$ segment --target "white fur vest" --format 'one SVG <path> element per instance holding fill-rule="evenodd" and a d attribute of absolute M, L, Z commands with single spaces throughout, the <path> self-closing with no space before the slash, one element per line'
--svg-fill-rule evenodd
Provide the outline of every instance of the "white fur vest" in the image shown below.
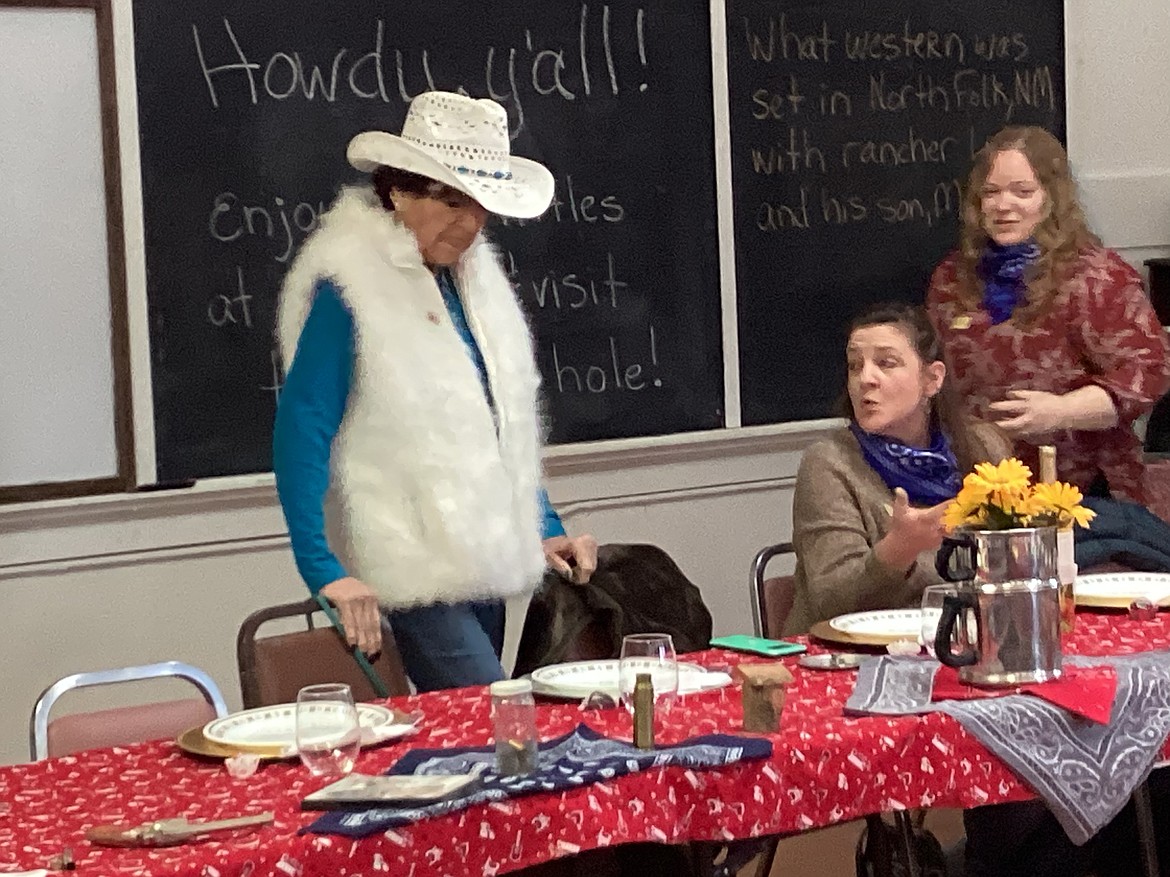
<path fill-rule="evenodd" d="M 494 419 L 475 366 L 451 322 L 435 278 L 422 261 L 414 236 L 383 208 L 371 190 L 351 187 L 342 193 L 298 254 L 282 286 L 277 336 L 286 367 L 291 366 L 318 279 L 332 278 L 354 317 L 355 359 L 346 412 L 331 453 L 331 486 L 325 509 L 329 543 L 348 573 L 371 585 L 383 604 L 393 608 L 517 595 L 537 585 L 544 569 L 538 499 L 540 476 L 540 431 L 537 404 L 538 380 L 528 327 L 495 252 L 481 235 L 453 270 L 470 325 L 485 361 L 495 407 Z"/>

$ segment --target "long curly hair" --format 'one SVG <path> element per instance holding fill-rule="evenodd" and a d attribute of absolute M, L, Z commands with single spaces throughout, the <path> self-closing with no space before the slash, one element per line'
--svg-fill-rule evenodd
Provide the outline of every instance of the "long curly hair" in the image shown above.
<path fill-rule="evenodd" d="M 1026 301 L 1012 317 L 1026 327 L 1048 312 L 1059 291 L 1060 285 L 1074 266 L 1081 251 L 1088 247 L 1100 246 L 1100 241 L 1088 228 L 1064 147 L 1052 134 L 1040 127 L 1006 127 L 991 137 L 977 154 L 963 195 L 958 268 L 959 297 L 968 308 L 976 309 L 983 299 L 983 286 L 976 267 L 990 239 L 983 226 L 982 191 L 996 156 L 1003 151 L 1018 150 L 1027 158 L 1044 192 L 1046 213 L 1032 233 L 1041 253 L 1026 274 Z"/>

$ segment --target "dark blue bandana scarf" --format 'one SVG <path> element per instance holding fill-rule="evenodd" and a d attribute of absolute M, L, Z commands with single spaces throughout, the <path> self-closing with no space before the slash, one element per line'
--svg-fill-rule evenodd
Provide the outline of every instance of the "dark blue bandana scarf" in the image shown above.
<path fill-rule="evenodd" d="M 859 443 L 864 458 L 891 490 L 899 487 L 905 490 L 911 504 L 922 506 L 931 506 L 954 498 L 962 485 L 962 477 L 947 438 L 938 427 L 933 428 L 930 448 L 923 449 L 910 447 L 887 437 L 866 432 L 852 422 L 849 427 Z"/>
<path fill-rule="evenodd" d="M 989 242 L 978 262 L 978 274 L 984 285 L 983 307 L 989 315 L 993 325 L 1002 323 L 1010 319 L 1016 307 L 1025 300 L 1026 283 L 1024 276 L 1027 269 L 1039 255 L 1039 247 L 1032 239 L 1017 244 L 1001 245 Z"/>

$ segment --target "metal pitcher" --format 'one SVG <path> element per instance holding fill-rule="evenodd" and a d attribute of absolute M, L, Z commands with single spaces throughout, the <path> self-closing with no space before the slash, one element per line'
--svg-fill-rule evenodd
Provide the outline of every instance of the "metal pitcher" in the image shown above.
<path fill-rule="evenodd" d="M 1059 678 L 1061 671 L 1059 580 L 1057 574 L 1057 534 L 1053 526 L 995 531 L 966 529 L 944 539 L 935 561 L 941 578 L 959 584 L 957 596 L 946 595 L 935 639 L 936 658 L 946 665 L 958 668 L 960 680 L 973 685 L 1010 686 Z M 969 630 L 976 631 L 972 643 Z"/>

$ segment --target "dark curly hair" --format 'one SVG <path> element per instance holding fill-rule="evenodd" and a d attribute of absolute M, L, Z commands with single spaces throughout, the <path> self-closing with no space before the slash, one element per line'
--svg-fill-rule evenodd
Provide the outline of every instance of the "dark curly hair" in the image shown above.
<path fill-rule="evenodd" d="M 391 193 L 394 190 L 418 197 L 428 197 L 441 198 L 455 191 L 445 184 L 425 176 L 398 168 L 381 166 L 372 172 L 371 179 L 374 190 L 386 210 L 391 211 L 395 209 Z"/>
<path fill-rule="evenodd" d="M 873 305 L 857 316 L 850 325 L 848 336 L 863 328 L 882 325 L 893 326 L 902 333 L 925 365 L 938 361 L 945 362 L 943 345 L 924 308 L 903 302 L 887 302 Z M 962 412 L 960 400 L 948 376 L 932 400 L 932 414 L 943 433 L 947 436 L 961 472 L 969 471 L 978 461 L 970 436 L 972 423 Z M 855 419 L 851 397 L 846 391 L 839 404 L 839 412 L 851 420 Z"/>

